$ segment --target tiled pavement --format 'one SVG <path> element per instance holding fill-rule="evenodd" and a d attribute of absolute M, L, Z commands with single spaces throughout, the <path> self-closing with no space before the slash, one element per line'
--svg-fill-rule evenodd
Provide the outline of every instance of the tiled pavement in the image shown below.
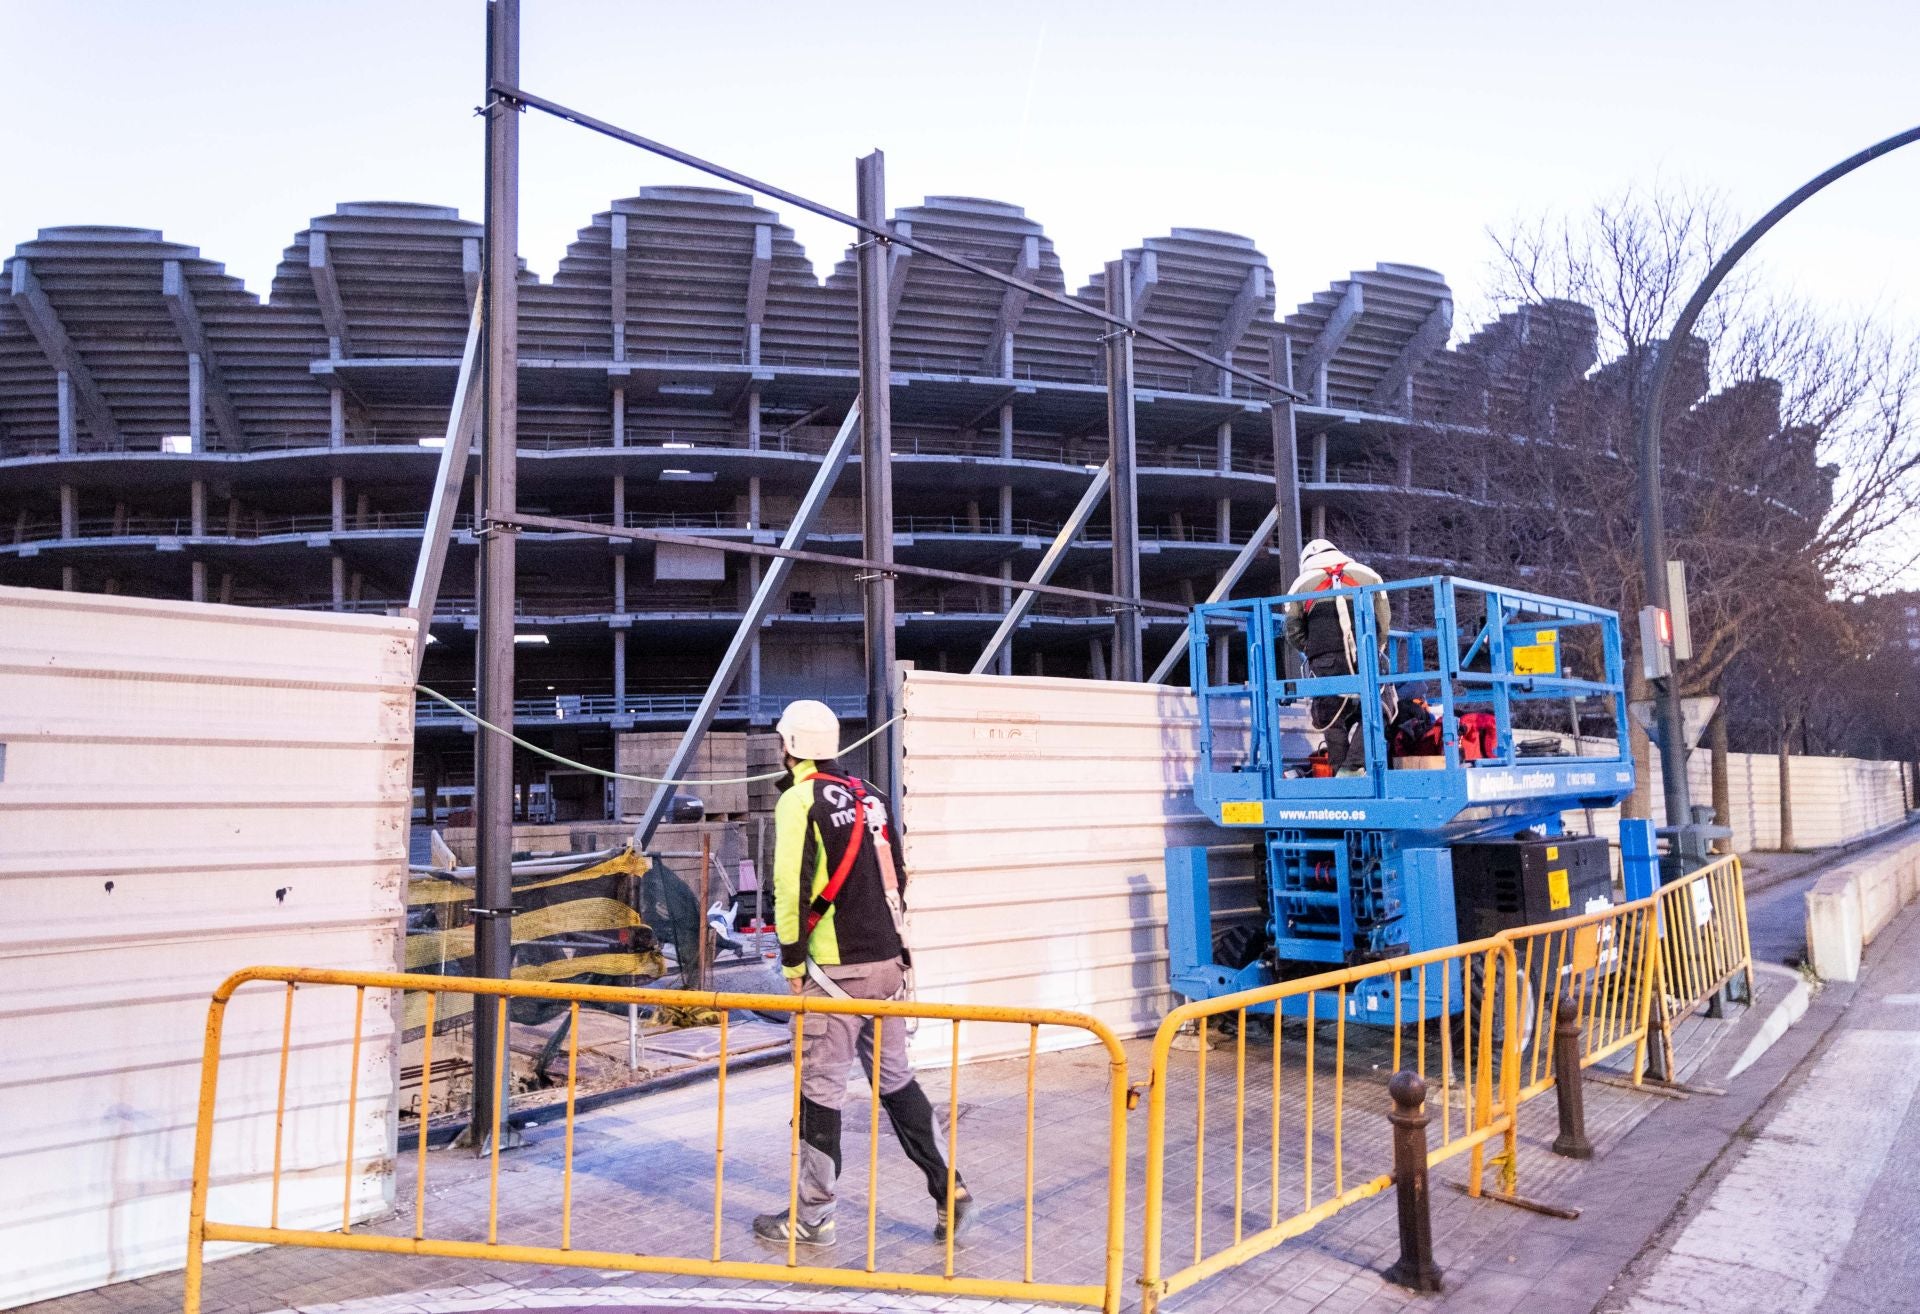
<path fill-rule="evenodd" d="M 827 1290 L 809 1286 L 281 1248 L 227 1257 L 207 1266 L 206 1314 L 412 1314 L 516 1308 L 656 1307 L 1017 1312 L 1030 1304 Z M 1673 1197 L 1597 1175 L 1598 1165 L 1638 1155 L 1626 1133 L 1666 1100 L 1590 1081 L 1588 1129 L 1602 1160 L 1582 1165 L 1549 1154 L 1556 1119 L 1550 1095 L 1523 1108 L 1519 1193 L 1584 1206 L 1585 1218 L 1543 1234 L 1529 1213 L 1447 1189 L 1465 1175 L 1464 1158 L 1436 1170 L 1433 1223 L 1436 1250 L 1457 1298 L 1472 1296 L 1474 1310 L 1574 1308 L 1551 1303 L 1559 1260 L 1577 1250 L 1621 1265 L 1640 1243 L 1613 1258 L 1607 1249 L 1652 1228 Z M 572 1187 L 574 1248 L 702 1256 L 712 1253 L 714 1088 L 702 1083 L 583 1114 L 577 1127 Z M 1042 1055 L 1035 1112 L 1033 1270 L 1043 1281 L 1098 1282 L 1104 1252 L 1106 1061 L 1097 1049 Z M 1299 1238 L 1169 1300 L 1169 1309 L 1314 1312 L 1454 1307 L 1389 1285 L 1378 1274 L 1398 1253 L 1391 1193 L 1355 1205 Z M 959 1163 L 982 1204 L 956 1267 L 968 1275 L 1019 1279 L 1023 1270 L 1025 1063 L 969 1065 L 960 1074 Z M 736 1074 L 728 1083 L 723 1259 L 783 1263 L 784 1252 L 757 1244 L 746 1231 L 753 1214 L 786 1205 L 790 1073 L 779 1066 Z M 557 1245 L 563 1180 L 562 1129 L 546 1125 L 501 1159 L 498 1225 L 502 1241 Z M 875 1248 L 879 1268 L 937 1273 L 943 1258 L 928 1236 L 933 1207 L 882 1124 Z M 1206 1248 L 1225 1245 L 1233 1229 L 1236 1047 L 1209 1051 L 1204 1213 Z M 1389 1146 L 1382 1086 L 1391 1057 L 1357 1026 L 1350 1031 L 1349 1072 L 1374 1069 L 1373 1081 L 1353 1080 L 1342 1112 L 1346 1185 L 1384 1169 Z M 489 1224 L 489 1166 L 456 1151 L 431 1152 L 425 1210 L 428 1235 L 484 1241 Z M 1267 1225 L 1275 1176 L 1267 1038 L 1251 1032 L 1245 1116 L 1245 1231 Z M 1191 1099 L 1196 1051 L 1177 1054 L 1175 1115 L 1168 1118 L 1168 1264 L 1191 1254 L 1196 1141 Z M 848 1103 L 839 1246 L 816 1261 L 859 1269 L 865 1259 L 869 1116 L 857 1085 Z M 1286 1029 L 1278 1172 L 1283 1213 L 1297 1209 L 1304 1189 L 1302 1031 Z M 173 1273 L 31 1306 L 35 1314 L 172 1314 L 180 1308 L 181 1278 Z M 1144 1108 L 1128 1117 L 1127 1304 L 1137 1307 L 1146 1121 Z M 1682 1031 L 1682 1075 L 1709 1063 L 1746 1014 L 1687 1021 Z M 1333 1150 L 1325 1076 L 1314 1148 L 1316 1200 L 1330 1193 Z M 405 1236 L 412 1230 L 413 1158 L 402 1154 L 395 1189 L 400 1212 L 367 1230 Z M 934 1070 L 923 1081 L 944 1119 L 948 1074 Z M 1146 1044 L 1128 1044 L 1133 1081 L 1146 1075 Z M 1686 1107 L 1668 1105 L 1661 1113 L 1685 1135 Z M 1332 1049 L 1324 1024 L 1317 1054 L 1323 1075 Z M 1617 1225 L 1657 1209 L 1646 1229 Z"/>

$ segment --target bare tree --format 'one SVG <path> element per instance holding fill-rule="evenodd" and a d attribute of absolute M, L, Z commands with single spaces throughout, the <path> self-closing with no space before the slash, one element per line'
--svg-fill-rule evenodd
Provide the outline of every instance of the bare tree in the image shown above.
<path fill-rule="evenodd" d="M 1869 318 L 1839 322 L 1802 303 L 1767 295 L 1758 274 L 1732 280 L 1710 304 L 1670 375 L 1662 473 L 1671 551 L 1688 564 L 1695 657 L 1680 670 L 1685 694 L 1719 690 L 1731 672 L 1770 672 L 1771 691 L 1821 682 L 1811 654 L 1852 652 L 1858 636 L 1831 616 L 1834 601 L 1883 588 L 1915 561 L 1916 545 L 1898 538 L 1902 522 L 1920 512 L 1920 433 L 1912 409 L 1920 388 L 1920 349 Z M 1714 196 L 1668 190 L 1626 192 L 1576 217 L 1542 220 L 1495 234 L 1495 293 L 1504 313 L 1450 354 L 1447 369 L 1423 391 L 1424 466 L 1473 496 L 1466 504 L 1433 505 L 1412 537 L 1436 540 L 1476 572 L 1634 612 L 1642 601 L 1635 428 L 1654 356 L 1675 314 L 1738 227 Z M 1778 718 L 1762 728 L 1753 699 L 1740 699 L 1733 725 L 1741 737 L 1774 742 Z M 1805 725 L 1804 701 L 1792 723 Z"/>

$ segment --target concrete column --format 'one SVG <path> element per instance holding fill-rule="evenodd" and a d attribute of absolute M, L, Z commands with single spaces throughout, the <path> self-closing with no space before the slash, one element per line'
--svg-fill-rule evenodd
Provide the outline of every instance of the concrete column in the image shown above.
<path fill-rule="evenodd" d="M 747 418 L 747 446 L 750 451 L 760 451 L 763 435 L 761 409 L 761 394 L 757 389 L 748 393 Z"/>
<path fill-rule="evenodd" d="M 615 614 L 625 614 L 627 610 L 627 557 L 623 555 L 616 555 L 613 560 L 613 607 Z"/>
<path fill-rule="evenodd" d="M 217 601 L 223 605 L 231 605 L 233 596 L 233 586 L 234 580 L 231 572 L 223 572 L 220 578 Z"/>
<path fill-rule="evenodd" d="M 1217 685 L 1224 685 L 1230 680 L 1230 646 L 1224 642 L 1214 642 L 1209 648 L 1212 665 L 1212 682 Z"/>
<path fill-rule="evenodd" d="M 1325 430 L 1315 434 L 1313 440 L 1313 482 L 1323 484 L 1327 481 L 1328 461 L 1328 437 Z"/>
<path fill-rule="evenodd" d="M 748 479 L 747 527 L 752 530 L 760 530 L 762 519 L 762 481 L 757 475 Z"/>
<path fill-rule="evenodd" d="M 612 506 L 613 526 L 620 527 L 626 525 L 626 476 L 617 474 L 613 477 L 612 490 Z"/>
<path fill-rule="evenodd" d="M 1216 542 L 1222 544 L 1233 544 L 1232 507 L 1231 498 L 1222 496 L 1216 502 Z"/>
<path fill-rule="evenodd" d="M 1104 644 L 1097 638 L 1089 641 L 1089 679 L 1101 681 L 1108 679 L 1108 666 L 1106 661 Z"/>
<path fill-rule="evenodd" d="M 77 587 L 77 576 L 76 569 L 71 566 L 63 566 L 61 572 L 61 587 L 63 591 L 75 591 Z"/>
<path fill-rule="evenodd" d="M 1013 407 L 1009 402 L 1000 406 L 999 421 L 1001 453 L 1001 460 L 1012 460 L 1014 432 L 1013 421 Z"/>
<path fill-rule="evenodd" d="M 206 533 L 207 489 L 204 480 L 193 480 L 190 486 L 190 534 L 194 537 L 203 537 Z"/>
<path fill-rule="evenodd" d="M 198 453 L 205 451 L 204 362 L 199 354 L 190 352 L 188 358 L 188 434 L 191 452 Z"/>
<path fill-rule="evenodd" d="M 613 687 L 616 714 L 624 713 L 627 694 L 627 648 L 628 632 L 624 629 L 616 629 L 612 631 L 613 647 Z"/>
<path fill-rule="evenodd" d="M 331 519 L 333 532 L 338 533 L 344 532 L 346 527 L 346 486 L 344 477 L 334 476 L 331 482 Z"/>
<path fill-rule="evenodd" d="M 364 575 L 358 571 L 350 572 L 348 584 L 348 600 L 357 607 L 361 602 L 363 597 Z"/>
<path fill-rule="evenodd" d="M 205 562 L 195 560 L 190 565 L 191 584 L 190 589 L 191 601 L 204 603 L 207 599 L 207 567 Z"/>
<path fill-rule="evenodd" d="M 1044 653 L 1038 649 L 1031 653 L 1030 674 L 1034 676 L 1045 676 Z"/>
<path fill-rule="evenodd" d="M 612 443 L 615 448 L 624 448 L 625 442 L 626 401 L 624 387 L 615 387 L 612 393 L 611 413 L 612 431 Z"/>
<path fill-rule="evenodd" d="M 356 499 L 355 518 L 354 529 L 359 530 L 369 529 L 370 513 L 370 495 L 364 492 L 359 494 Z"/>
<path fill-rule="evenodd" d="M 60 488 L 60 516 L 61 538 L 72 539 L 78 537 L 78 500 L 77 489 L 71 485 L 63 484 Z"/>
<path fill-rule="evenodd" d="M 1398 481 L 1401 487 L 1410 489 L 1413 485 L 1413 451 L 1411 442 L 1402 441 L 1398 446 Z"/>
<path fill-rule="evenodd" d="M 343 389 L 336 387 L 329 392 L 330 412 L 330 447 L 341 448 L 346 445 L 347 432 Z"/>
<path fill-rule="evenodd" d="M 1217 469 L 1222 472 L 1230 472 L 1232 468 L 1232 427 L 1230 422 L 1224 422 L 1219 425 L 1216 436 L 1217 444 Z M 1229 387 L 1233 376 L 1222 374 L 1222 387 Z"/>
<path fill-rule="evenodd" d="M 58 451 L 60 455 L 72 455 L 77 449 L 72 384 L 70 375 L 65 369 L 57 372 Z"/>
<path fill-rule="evenodd" d="M 1315 538 L 1324 538 L 1326 534 L 1326 513 L 1324 505 L 1318 505 L 1312 508 L 1310 519 L 1311 525 L 1311 536 Z"/>
<path fill-rule="evenodd" d="M 347 593 L 347 578 L 344 560 L 337 552 L 330 557 L 331 574 L 332 608 L 337 611 L 344 609 Z"/>

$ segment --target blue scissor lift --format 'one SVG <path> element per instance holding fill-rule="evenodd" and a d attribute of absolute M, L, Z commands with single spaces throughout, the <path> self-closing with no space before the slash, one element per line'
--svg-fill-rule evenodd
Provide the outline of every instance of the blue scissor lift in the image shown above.
<path fill-rule="evenodd" d="M 1611 611 L 1451 576 L 1196 607 L 1190 621 L 1190 668 L 1201 720 L 1193 792 L 1202 812 L 1225 828 L 1257 832 L 1263 863 L 1264 952 L 1237 970 L 1215 964 L 1207 847 L 1171 848 L 1166 854 L 1172 985 L 1188 999 L 1212 998 L 1308 974 L 1459 943 L 1452 846 L 1510 841 L 1522 831 L 1557 837 L 1564 810 L 1611 807 L 1632 792 L 1619 617 Z M 1285 604 L 1348 599 L 1357 652 L 1380 652 L 1372 596 L 1385 591 L 1396 620 L 1379 663 L 1362 661 L 1358 675 L 1290 678 L 1283 660 Z M 1358 699 L 1367 766 L 1364 776 L 1310 778 L 1301 769 L 1310 742 L 1297 708 L 1328 695 Z M 1530 704 L 1546 704 L 1564 727 L 1568 714 L 1610 717 L 1615 747 L 1592 755 L 1537 756 L 1520 753 L 1514 716 Z M 1384 688 L 1439 708 L 1444 757 L 1389 764 Z M 1392 1021 L 1396 1008 L 1390 979 L 1381 976 L 1348 988 L 1348 1010 L 1355 1020 Z M 1470 711 L 1492 714 L 1498 749 L 1480 761 L 1463 759 L 1459 718 Z M 1410 978 L 1402 981 L 1402 1016 L 1435 1016 L 1441 1011 L 1442 973 L 1434 971 L 1421 998 Z M 1466 999 L 1457 961 L 1444 991 L 1454 1012 Z M 1210 675 L 1222 644 L 1230 683 L 1214 683 Z M 1289 1017 L 1304 1012 L 1304 998 L 1290 997 L 1282 1007 Z M 1317 1011 L 1332 1016 L 1333 994 L 1321 991 Z M 1628 848 L 1652 847 L 1636 833 Z"/>

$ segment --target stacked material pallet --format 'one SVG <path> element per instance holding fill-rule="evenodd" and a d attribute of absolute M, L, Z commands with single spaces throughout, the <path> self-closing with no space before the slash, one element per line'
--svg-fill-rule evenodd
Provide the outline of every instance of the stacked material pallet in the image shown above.
<path fill-rule="evenodd" d="M 699 781 L 722 779 L 735 780 L 748 775 L 748 735 L 743 732 L 711 732 L 704 736 L 682 773 L 683 778 Z M 616 770 L 624 774 L 661 778 L 680 739 L 678 732 L 640 732 L 616 736 Z M 709 817 L 743 817 L 749 811 L 749 787 L 744 784 L 703 784 L 685 787 L 681 793 L 701 798 Z M 618 782 L 618 808 L 621 818 L 640 816 L 651 796 L 653 787 L 626 780 Z"/>
<path fill-rule="evenodd" d="M 756 776 L 782 770 L 782 750 L 778 735 L 769 733 L 755 733 L 746 737 L 746 746 L 748 769 L 746 774 Z M 777 782 L 773 780 L 755 781 L 748 786 L 748 812 L 753 815 L 772 814 L 779 792 Z"/>

